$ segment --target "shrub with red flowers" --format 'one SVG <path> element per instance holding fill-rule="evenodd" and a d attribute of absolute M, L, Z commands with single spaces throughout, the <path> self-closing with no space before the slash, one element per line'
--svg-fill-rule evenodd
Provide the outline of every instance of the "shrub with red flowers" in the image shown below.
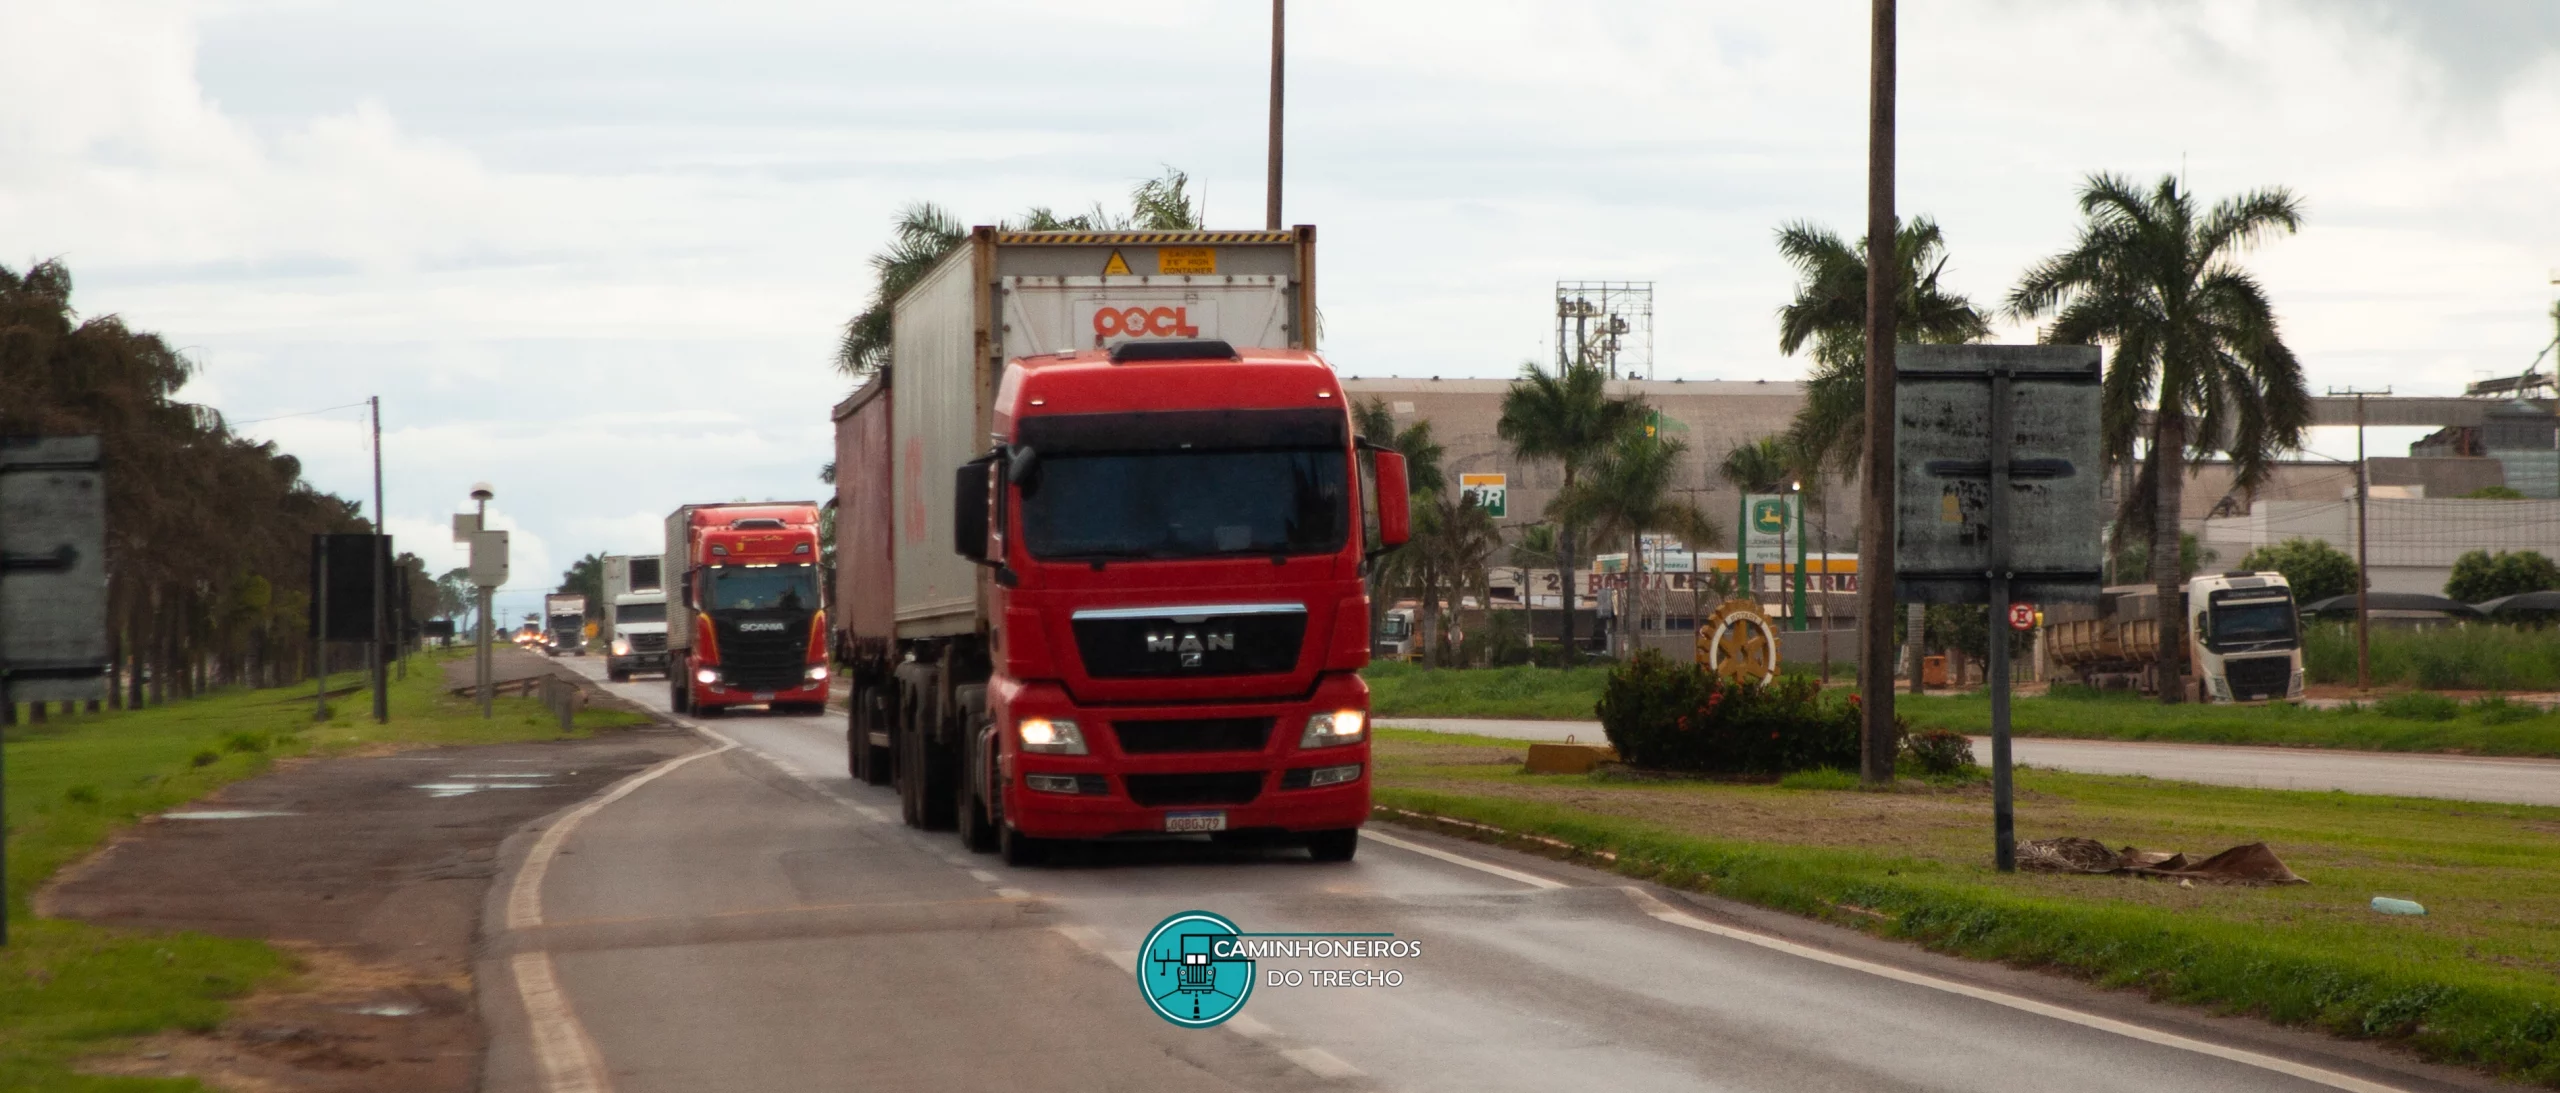
<path fill-rule="evenodd" d="M 1606 735 L 1625 762 L 1644 768 L 1710 773 L 1773 774 L 1823 768 L 1856 770 L 1860 757 L 1860 716 L 1852 702 L 1826 698 L 1811 679 L 1783 677 L 1765 686 L 1732 683 L 1649 650 L 1613 670 L 1597 709 Z"/>

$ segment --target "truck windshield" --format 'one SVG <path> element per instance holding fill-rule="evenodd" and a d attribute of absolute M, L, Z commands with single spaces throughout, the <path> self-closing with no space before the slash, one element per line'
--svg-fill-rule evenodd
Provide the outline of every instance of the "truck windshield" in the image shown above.
<path fill-rule="evenodd" d="M 1389 615 L 1382 620 L 1380 627 L 1380 637 L 1391 640 L 1401 640 L 1408 635 L 1408 619 L 1401 615 Z"/>
<path fill-rule="evenodd" d="M 814 565 L 801 564 L 774 566 L 715 566 L 704 570 L 707 576 L 705 600 L 711 610 L 755 610 L 759 609 L 810 610 L 818 606 L 817 580 Z"/>
<path fill-rule="evenodd" d="M 2275 642 L 2291 643 L 2295 636 L 2295 613 L 2290 599 L 2270 599 L 2235 603 L 2216 603 L 2211 610 L 2212 642 L 2217 647 Z"/>
<path fill-rule="evenodd" d="M 617 623 L 635 623 L 664 622 L 666 618 L 666 608 L 664 603 L 640 603 L 619 605 L 615 609 Z"/>
<path fill-rule="evenodd" d="M 1229 555 L 1275 555 L 1331 553 L 1345 546 L 1349 516 L 1348 456 L 1338 449 L 1061 454 L 1042 458 L 1020 490 L 1026 546 L 1035 557 L 1054 559 L 1161 559 Z"/>

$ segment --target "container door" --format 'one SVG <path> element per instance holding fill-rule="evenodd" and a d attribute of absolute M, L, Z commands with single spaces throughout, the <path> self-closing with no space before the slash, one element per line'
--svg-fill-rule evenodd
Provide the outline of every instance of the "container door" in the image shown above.
<path fill-rule="evenodd" d="M 1279 275 L 1237 275 L 1233 276 L 1009 276 L 1002 279 L 1005 358 L 1110 347 L 1127 341 L 1215 339 L 1240 347 L 1288 348 L 1289 278 Z"/>

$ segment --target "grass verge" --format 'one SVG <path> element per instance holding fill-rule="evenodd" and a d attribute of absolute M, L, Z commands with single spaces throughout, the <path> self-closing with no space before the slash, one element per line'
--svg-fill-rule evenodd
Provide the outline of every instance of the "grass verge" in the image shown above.
<path fill-rule="evenodd" d="M 493 743 L 559 737 L 556 722 L 534 699 L 501 698 L 494 719 L 482 721 L 473 705 L 444 695 L 437 661 L 413 657 L 408 679 L 391 687 L 391 721 L 375 725 L 365 693 L 334 700 L 332 720 L 313 723 L 309 683 L 283 690 L 229 691 L 160 707 L 10 727 L 5 733 L 8 947 L 0 950 L 0 1089 L 34 1091 L 199 1090 L 194 1081 L 82 1075 L 70 1068 L 78 1057 L 110 1048 L 119 1039 L 171 1029 L 207 1030 L 221 1021 L 227 1000 L 292 974 L 291 960 L 265 943 L 197 934 L 119 930 L 31 916 L 30 898 L 46 879 L 136 821 L 265 771 L 279 757 L 337 754 L 383 746 Z M 591 708 L 580 713 L 573 736 L 645 720 L 625 712 Z"/>
<path fill-rule="evenodd" d="M 1565 668 L 1525 666 L 1478 669 L 1429 669 L 1407 662 L 1376 662 L 1361 672 L 1370 687 L 1373 717 L 1464 717 L 1591 720 L 1609 672 L 1608 666 Z"/>
<path fill-rule="evenodd" d="M 2132 878 L 1999 874 L 1989 869 L 1989 796 L 1978 787 L 1881 795 L 1829 788 L 1817 777 L 1769 786 L 1520 774 L 1521 743 L 1382 730 L 1376 739 L 1379 805 L 1500 828 L 1537 850 L 1547 838 L 1620 872 L 1917 941 L 1948 953 L 2058 971 L 2159 998 L 2404 1045 L 2423 1056 L 2560 1088 L 2560 901 L 2560 809 L 2226 788 L 2028 770 L 2017 775 L 2020 837 L 2084 835 L 2115 844 L 2204 853 L 2263 839 L 2313 884 L 2278 888 L 2182 887 Z M 2428 906 L 2425 918 L 2379 916 L 2365 905 L 2374 894 L 2414 898 Z"/>
<path fill-rule="evenodd" d="M 2089 739 L 2295 746 L 2366 750 L 2560 758 L 2560 715 L 2495 697 L 2463 703 L 2419 691 L 2352 708 L 2320 709 L 2279 703 L 2257 706 L 2183 704 L 2171 707 L 2127 691 L 2102 692 L 2071 688 L 2051 696 L 2015 699 L 2012 703 L 2012 729 L 2021 735 Z M 1976 734 L 1989 732 L 1989 698 L 1978 692 L 1959 695 L 1897 696 L 1896 711 L 1918 728 L 1942 727 Z"/>

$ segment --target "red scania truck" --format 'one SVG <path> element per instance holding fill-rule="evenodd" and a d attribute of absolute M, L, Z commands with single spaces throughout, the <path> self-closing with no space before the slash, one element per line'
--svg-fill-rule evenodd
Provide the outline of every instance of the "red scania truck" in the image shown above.
<path fill-rule="evenodd" d="M 712 716 L 734 705 L 766 705 L 776 711 L 821 712 L 828 695 L 827 623 L 820 596 L 818 509 L 814 502 L 684 505 L 667 517 L 662 571 L 675 582 L 667 603 L 668 676 L 673 709 Z"/>
<path fill-rule="evenodd" d="M 894 305 L 892 364 L 837 407 L 839 648 L 854 688 L 847 739 L 854 778 L 897 784 L 908 824 L 957 827 L 967 845 L 1019 864 L 1039 859 L 1049 842 L 1202 832 L 1296 838 L 1324 861 L 1351 858 L 1370 806 L 1367 690 L 1357 673 L 1370 657 L 1365 569 L 1407 537 L 1407 488 L 1402 457 L 1358 442 L 1337 376 L 1314 351 L 1313 228 L 1288 231 L 1047 233 L 979 228 Z"/>

